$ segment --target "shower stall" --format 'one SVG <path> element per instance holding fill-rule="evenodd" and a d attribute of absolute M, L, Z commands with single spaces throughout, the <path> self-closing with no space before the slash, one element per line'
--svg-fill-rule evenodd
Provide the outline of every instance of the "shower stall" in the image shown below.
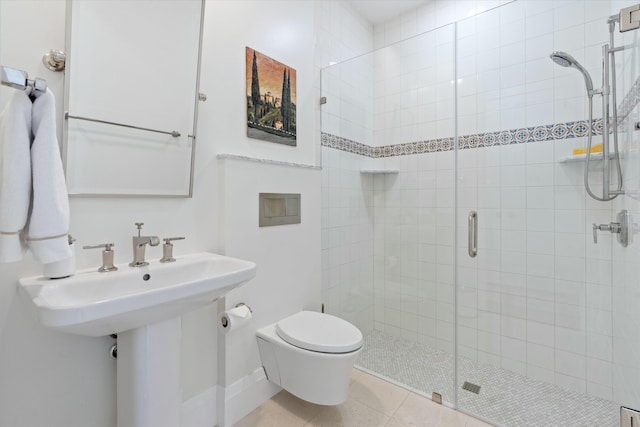
<path fill-rule="evenodd" d="M 615 63 L 615 96 L 610 97 L 618 122 L 607 126 L 600 112 L 589 118 L 589 102 L 594 112 L 609 111 L 596 93 L 603 78 L 603 46 L 610 43 L 610 18 L 632 2 L 535 1 L 517 0 L 322 69 L 321 73 L 323 194 L 322 203 L 323 301 L 327 311 L 358 325 L 366 339 L 358 367 L 429 397 L 437 392 L 443 403 L 499 426 L 618 426 L 621 406 L 640 409 L 640 180 L 639 140 L 640 60 L 637 31 L 614 32 L 615 54 L 607 57 Z M 615 199 L 602 202 L 591 197 L 584 185 L 601 192 L 604 182 L 615 184 L 618 174 L 614 156 L 593 149 L 616 127 L 622 184 Z M 615 230 L 619 211 L 628 223 L 628 245 L 621 245 Z M 559 67 L 554 61 L 570 60 L 573 67 Z M 587 157 L 590 173 L 585 179 Z"/>

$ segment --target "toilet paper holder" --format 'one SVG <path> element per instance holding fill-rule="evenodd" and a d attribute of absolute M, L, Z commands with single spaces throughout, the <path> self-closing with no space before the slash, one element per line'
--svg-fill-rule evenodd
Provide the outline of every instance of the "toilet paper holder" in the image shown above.
<path fill-rule="evenodd" d="M 226 317 L 222 316 L 220 320 L 221 322 L 222 327 L 226 328 L 228 325 L 228 320 Z M 251 307 L 246 304 L 242 302 L 241 302 L 237 304 L 233 307 L 236 308 L 242 306 L 246 306 L 249 310 L 250 313 L 253 313 Z"/>

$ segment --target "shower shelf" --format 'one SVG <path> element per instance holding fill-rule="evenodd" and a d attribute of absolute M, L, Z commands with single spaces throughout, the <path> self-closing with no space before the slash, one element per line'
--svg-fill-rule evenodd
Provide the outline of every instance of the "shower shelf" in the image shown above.
<path fill-rule="evenodd" d="M 586 154 L 580 154 L 578 155 L 573 155 L 561 158 L 557 161 L 560 163 L 566 163 L 581 162 L 586 160 Z M 600 151 L 599 153 L 591 153 L 591 161 L 598 161 L 603 159 L 603 155 Z M 609 153 L 609 159 L 614 159 L 615 157 L 614 153 Z"/>
<path fill-rule="evenodd" d="M 573 155 L 558 159 L 558 163 L 566 163 L 581 162 L 586 160 L 586 154 L 582 154 L 578 155 Z M 629 150 L 620 152 L 620 158 L 623 159 L 628 156 L 637 156 L 639 151 L 637 148 L 634 148 Z M 603 155 L 600 151 L 600 153 L 591 153 L 591 161 L 599 161 L 603 159 Z M 615 159 L 615 154 L 610 152 L 609 157 L 610 161 L 611 160 Z"/>
<path fill-rule="evenodd" d="M 400 170 L 392 169 L 364 169 L 359 171 L 362 174 L 398 174 Z"/>

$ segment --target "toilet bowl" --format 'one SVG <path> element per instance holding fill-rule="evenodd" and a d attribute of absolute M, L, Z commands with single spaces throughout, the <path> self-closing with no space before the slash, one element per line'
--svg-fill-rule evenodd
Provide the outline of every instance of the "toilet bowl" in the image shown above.
<path fill-rule="evenodd" d="M 313 403 L 325 405 L 335 405 L 343 403 L 347 398 L 351 371 L 358 355 L 362 349 L 363 341 L 362 333 L 353 324 L 332 315 L 308 311 L 302 311 L 258 330 L 257 337 L 261 360 L 268 380 L 278 385 L 297 397 Z"/>

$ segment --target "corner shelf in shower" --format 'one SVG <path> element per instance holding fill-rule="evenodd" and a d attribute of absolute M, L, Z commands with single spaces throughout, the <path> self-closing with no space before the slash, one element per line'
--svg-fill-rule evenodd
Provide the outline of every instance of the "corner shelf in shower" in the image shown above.
<path fill-rule="evenodd" d="M 359 171 L 362 174 L 398 174 L 400 170 L 390 169 L 363 169 Z"/>

